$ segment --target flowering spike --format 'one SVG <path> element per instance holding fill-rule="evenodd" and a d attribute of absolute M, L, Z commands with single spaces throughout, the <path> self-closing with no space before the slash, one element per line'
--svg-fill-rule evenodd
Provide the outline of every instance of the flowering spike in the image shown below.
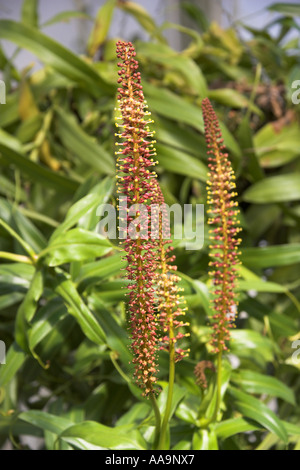
<path fill-rule="evenodd" d="M 160 340 L 160 350 L 174 351 L 174 361 L 178 362 L 188 355 L 189 350 L 184 350 L 180 348 L 176 347 L 177 341 L 188 335 L 176 330 L 189 324 L 178 319 L 178 317 L 184 315 L 186 309 L 181 306 L 186 302 L 179 293 L 181 289 L 178 288 L 179 277 L 171 271 L 177 271 L 177 266 L 173 264 L 176 258 L 172 253 L 173 249 L 171 245 L 172 241 L 165 238 L 168 231 L 168 216 L 163 195 L 158 183 L 156 185 L 156 202 L 159 206 L 159 232 L 158 243 L 159 261 L 156 276 L 156 290 L 158 301 L 159 318 L 163 334 Z"/>
<path fill-rule="evenodd" d="M 224 151 L 223 141 L 217 117 L 210 102 L 207 98 L 202 101 L 202 106 L 205 129 L 205 134 L 208 150 L 209 169 L 207 186 L 207 203 L 211 205 L 209 223 L 213 227 L 210 231 L 210 255 L 212 259 L 209 264 L 212 268 L 210 273 L 214 286 L 214 296 L 213 335 L 212 342 L 215 354 L 228 349 L 225 342 L 230 339 L 229 329 L 233 327 L 237 308 L 237 303 L 235 293 L 238 259 L 239 252 L 238 247 L 241 241 L 237 236 L 241 230 L 237 216 L 239 212 L 237 207 L 238 203 L 232 199 L 238 194 L 234 190 L 236 186 L 234 182 L 235 177 L 228 156 Z"/>
<path fill-rule="evenodd" d="M 157 335 L 157 322 L 155 309 L 154 286 L 155 272 L 157 264 L 156 258 L 156 245 L 149 235 L 150 229 L 150 222 L 142 209 L 144 206 L 149 214 L 149 207 L 155 197 L 155 182 L 156 174 L 150 170 L 153 164 L 152 154 L 154 141 L 150 141 L 152 134 L 148 126 L 149 122 L 146 118 L 150 113 L 146 112 L 140 74 L 138 70 L 138 63 L 135 59 L 136 54 L 133 45 L 129 42 L 118 41 L 117 46 L 117 55 L 120 60 L 118 99 L 122 120 L 122 129 L 118 135 L 122 141 L 118 143 L 120 149 L 117 160 L 118 168 L 118 193 L 127 197 L 128 207 L 136 204 L 138 220 L 127 212 L 122 222 L 126 222 L 126 227 L 132 225 L 136 232 L 136 236 L 132 237 L 129 233 L 124 241 L 124 249 L 126 253 L 128 278 L 130 318 L 130 323 L 132 340 L 133 362 L 135 369 L 134 375 L 137 383 L 144 390 L 144 394 L 148 395 L 154 392 L 154 385 L 156 381 L 158 340 Z"/>

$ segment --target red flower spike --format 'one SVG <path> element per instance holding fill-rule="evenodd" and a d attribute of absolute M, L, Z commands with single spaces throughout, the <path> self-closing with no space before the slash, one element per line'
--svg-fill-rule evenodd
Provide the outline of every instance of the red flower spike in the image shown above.
<path fill-rule="evenodd" d="M 145 110 L 146 106 L 144 99 L 140 74 L 138 70 L 138 63 L 135 59 L 136 54 L 133 45 L 129 42 L 118 41 L 117 46 L 117 55 L 120 60 L 118 99 L 122 118 L 122 125 L 116 124 L 120 129 L 120 133 L 116 134 L 121 140 L 118 144 L 120 150 L 116 152 L 118 156 L 117 162 L 118 172 L 118 194 L 127 197 L 127 208 L 137 203 L 145 206 L 150 215 L 150 205 L 155 200 L 156 178 L 156 173 L 150 170 L 154 163 L 152 156 L 156 155 L 153 147 L 154 141 L 149 140 L 153 135 L 149 128 L 150 121 L 145 118 L 151 114 Z M 156 241 L 151 239 L 150 233 L 151 227 L 150 221 L 142 213 L 139 217 L 139 222 L 136 227 L 137 236 L 135 240 L 127 234 L 127 238 L 123 242 L 128 263 L 127 268 L 129 283 L 130 324 L 132 340 L 133 362 L 135 369 L 134 375 L 137 383 L 144 391 L 144 395 L 148 395 L 154 392 L 154 387 L 156 380 L 158 343 L 154 285 L 157 262 Z M 126 220 L 127 226 L 135 219 L 127 213 Z M 141 230 L 143 235 L 139 236 Z"/>
<path fill-rule="evenodd" d="M 208 196 L 207 201 L 211 206 L 210 213 L 211 218 L 207 222 L 214 227 L 209 231 L 211 240 L 210 255 L 212 259 L 209 264 L 211 268 L 210 274 L 215 287 L 214 296 L 213 335 L 212 342 L 215 353 L 228 349 L 225 342 L 230 338 L 230 328 L 234 327 L 234 319 L 236 314 L 237 306 L 235 291 L 237 275 L 238 255 L 239 257 L 238 247 L 241 241 L 237 236 L 241 230 L 237 216 L 239 212 L 237 202 L 232 199 L 238 194 L 233 191 L 236 187 L 234 181 L 235 177 L 228 156 L 224 151 L 223 141 L 217 117 L 208 98 L 202 100 L 202 106 L 205 129 L 205 134 L 208 150 L 209 167 L 207 192 Z"/>
<path fill-rule="evenodd" d="M 177 266 L 173 264 L 175 260 L 175 255 L 168 255 L 174 249 L 170 245 L 173 241 L 164 238 L 168 231 L 168 217 L 162 192 L 157 181 L 156 188 L 156 204 L 160 205 L 159 222 L 159 236 L 157 240 L 159 256 L 160 258 L 158 268 L 156 275 L 156 291 L 158 299 L 158 304 L 159 318 L 164 336 L 160 340 L 160 349 L 169 351 L 171 342 L 175 343 L 175 363 L 188 356 L 189 350 L 184 350 L 176 347 L 176 343 L 185 336 L 189 336 L 189 333 L 184 334 L 180 332 L 175 333 L 175 330 L 190 324 L 176 319 L 180 316 L 184 315 L 186 309 L 181 307 L 186 302 L 179 293 L 182 289 L 178 288 L 179 277 L 171 271 L 177 271 Z"/>

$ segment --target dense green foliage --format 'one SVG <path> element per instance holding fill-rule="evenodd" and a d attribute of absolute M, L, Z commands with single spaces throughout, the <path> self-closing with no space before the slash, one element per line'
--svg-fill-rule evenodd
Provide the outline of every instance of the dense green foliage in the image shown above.
<path fill-rule="evenodd" d="M 194 367 L 199 360 L 212 360 L 209 347 L 210 283 L 208 272 L 207 235 L 203 249 L 189 252 L 179 243 L 176 248 L 177 263 L 188 306 L 187 319 L 190 323 L 190 338 L 184 339 L 191 355 L 177 366 L 171 425 L 171 449 L 298 449 L 300 445 L 299 369 L 300 359 L 295 348 L 299 339 L 300 287 L 300 158 L 299 107 L 291 102 L 293 80 L 300 79 L 299 38 L 285 40 L 289 32 L 299 27 L 295 21 L 300 9 L 274 5 L 273 10 L 281 12 L 275 36 L 270 33 L 271 25 L 263 31 L 248 28 L 252 39 L 243 42 L 235 29 L 223 30 L 217 23 L 208 24 L 200 12 L 184 1 L 184 9 L 194 17 L 194 29 L 168 24 L 158 29 L 152 18 L 134 4 L 109 0 L 99 12 L 88 44 L 86 57 L 79 57 L 45 35 L 38 27 L 37 2 L 24 0 L 21 23 L 0 19 L 0 37 L 32 52 L 44 65 L 39 71 L 18 70 L 18 55 L 11 61 L 0 48 L 0 64 L 7 90 L 6 105 L 0 105 L 0 300 L 1 312 L 0 339 L 7 344 L 6 364 L 0 366 L 1 403 L 0 440 L 2 444 L 9 438 L 15 448 L 24 447 L 23 435 L 41 436 L 46 449 L 99 448 L 150 449 L 154 428 L 154 416 L 149 402 L 132 383 L 124 288 L 122 253 L 117 244 L 97 234 L 97 207 L 104 202 L 115 202 L 114 115 L 117 73 L 114 39 L 106 40 L 114 8 L 123 8 L 138 21 L 149 34 L 149 42 L 135 41 L 142 74 L 144 90 L 155 124 L 160 181 L 167 203 L 206 203 L 207 161 L 200 101 L 208 95 L 217 110 L 227 148 L 236 173 L 243 232 L 241 279 L 239 285 L 239 315 L 230 346 L 231 361 L 224 359 L 221 422 L 200 430 L 198 420 L 199 412 L 206 409 L 209 416 L 214 400 L 212 385 L 204 393 L 195 382 Z M 169 46 L 163 36 L 164 28 L 179 28 L 190 40 L 188 47 L 179 54 Z M 163 408 L 166 397 L 168 361 L 163 352 L 160 359 L 160 386 L 159 407 Z"/>

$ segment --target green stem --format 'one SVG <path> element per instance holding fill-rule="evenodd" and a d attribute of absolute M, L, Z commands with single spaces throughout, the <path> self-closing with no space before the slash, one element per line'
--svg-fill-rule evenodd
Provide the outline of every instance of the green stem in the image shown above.
<path fill-rule="evenodd" d="M 289 291 L 287 291 L 286 294 L 290 299 L 296 307 L 298 311 L 299 313 L 300 311 L 300 304 L 297 298 Z"/>
<path fill-rule="evenodd" d="M 171 411 L 173 392 L 175 376 L 175 346 L 172 340 L 171 327 L 170 329 L 169 355 L 169 379 L 168 392 L 165 412 L 163 420 L 161 432 L 158 449 L 161 450 L 168 450 L 165 445 L 167 428 L 168 426 Z"/>
<path fill-rule="evenodd" d="M 155 434 L 153 446 L 153 450 L 156 450 L 158 445 L 160 435 L 161 423 L 161 417 L 160 412 L 158 407 L 157 402 L 155 398 L 154 393 L 150 393 L 150 397 L 152 404 L 154 412 L 156 423 Z"/>
<path fill-rule="evenodd" d="M 57 227 L 59 226 L 59 222 L 56 221 L 45 215 L 34 212 L 22 207 L 19 207 L 18 210 L 23 214 L 29 218 L 40 221 L 52 227 L 58 228 Z"/>
<path fill-rule="evenodd" d="M 27 242 L 24 241 L 8 224 L 2 219 L 0 219 L 0 225 L 13 237 L 19 242 L 24 249 L 29 255 L 34 265 L 36 262 L 36 255 L 34 251 Z"/>
<path fill-rule="evenodd" d="M 127 383 L 131 383 L 131 381 L 129 377 L 125 374 L 118 364 L 116 360 L 115 352 L 113 350 L 110 354 L 110 357 L 113 364 L 116 369 L 122 377 Z"/>
<path fill-rule="evenodd" d="M 5 259 L 7 259 L 12 261 L 19 262 L 27 264 L 33 264 L 31 259 L 29 257 L 12 253 L 0 251 L 0 258 Z"/>
<path fill-rule="evenodd" d="M 221 396 L 222 376 L 222 349 L 219 350 L 217 361 L 217 396 L 215 410 L 213 416 L 213 420 L 214 422 L 217 418 L 218 414 L 221 403 Z"/>

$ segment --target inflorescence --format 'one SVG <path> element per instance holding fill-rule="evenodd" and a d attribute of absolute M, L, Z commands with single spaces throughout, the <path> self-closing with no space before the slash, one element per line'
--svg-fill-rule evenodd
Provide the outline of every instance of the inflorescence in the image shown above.
<path fill-rule="evenodd" d="M 218 353 L 228 349 L 225 342 L 230 338 L 229 329 L 233 327 L 237 308 L 236 293 L 235 293 L 237 274 L 238 257 L 239 253 L 238 248 L 241 241 L 237 236 L 240 231 L 238 216 L 238 203 L 232 199 L 238 194 L 234 190 L 236 186 L 234 182 L 235 176 L 225 149 L 217 117 L 209 100 L 204 98 L 202 105 L 205 128 L 205 133 L 208 150 L 209 160 L 208 186 L 207 190 L 208 198 L 207 202 L 211 206 L 209 223 L 213 227 L 210 231 L 210 255 L 212 259 L 209 264 L 211 268 L 210 274 L 214 285 L 214 297 L 213 334 L 212 343 L 214 347 L 214 352 Z"/>
<path fill-rule="evenodd" d="M 172 247 L 164 248 L 171 240 L 162 240 L 161 226 L 159 239 L 151 238 L 151 222 L 143 210 L 143 207 L 147 209 L 146 214 L 150 213 L 152 204 L 160 206 L 164 201 L 158 184 L 156 172 L 151 169 L 157 162 L 152 158 L 156 156 L 154 145 L 153 134 L 149 126 L 153 121 L 149 119 L 150 113 L 144 98 L 135 50 L 131 42 L 117 41 L 117 52 L 119 71 L 118 105 L 121 114 L 116 125 L 119 131 L 116 135 L 119 139 L 117 143 L 117 188 L 119 197 L 127 197 L 127 207 L 136 208 L 135 215 L 129 208 L 125 217 L 119 219 L 123 226 L 134 228 L 135 236 L 129 230 L 123 244 L 126 254 L 129 295 L 130 323 L 132 343 L 134 374 L 137 384 L 143 389 L 146 396 L 154 392 L 154 386 L 157 380 L 157 355 L 160 348 L 167 349 L 165 343 L 170 341 L 174 343 L 184 335 L 180 333 L 171 338 L 160 336 L 161 325 L 166 334 L 170 329 L 170 325 L 175 328 L 185 325 L 176 319 L 183 311 L 179 305 L 181 301 L 177 288 L 178 276 L 171 274 L 170 270 L 176 271 L 176 267 L 170 264 L 175 258 L 168 255 Z M 186 351 L 176 348 L 176 359 L 184 358 Z"/>
<path fill-rule="evenodd" d="M 163 333 L 160 343 L 160 349 L 170 352 L 172 342 L 174 349 L 174 359 L 176 363 L 188 355 L 189 349 L 177 348 L 177 342 L 183 338 L 189 336 L 189 333 L 183 333 L 178 329 L 190 324 L 177 318 L 182 317 L 185 313 L 186 308 L 182 307 L 187 303 L 180 294 L 184 289 L 178 287 L 179 277 L 176 275 L 177 267 L 174 263 L 176 258 L 172 252 L 174 248 L 171 244 L 173 240 L 168 240 L 167 234 L 168 230 L 168 216 L 163 195 L 157 182 L 157 193 L 156 201 L 160 208 L 158 247 L 160 256 L 157 274 L 157 289 L 159 317 Z"/>

